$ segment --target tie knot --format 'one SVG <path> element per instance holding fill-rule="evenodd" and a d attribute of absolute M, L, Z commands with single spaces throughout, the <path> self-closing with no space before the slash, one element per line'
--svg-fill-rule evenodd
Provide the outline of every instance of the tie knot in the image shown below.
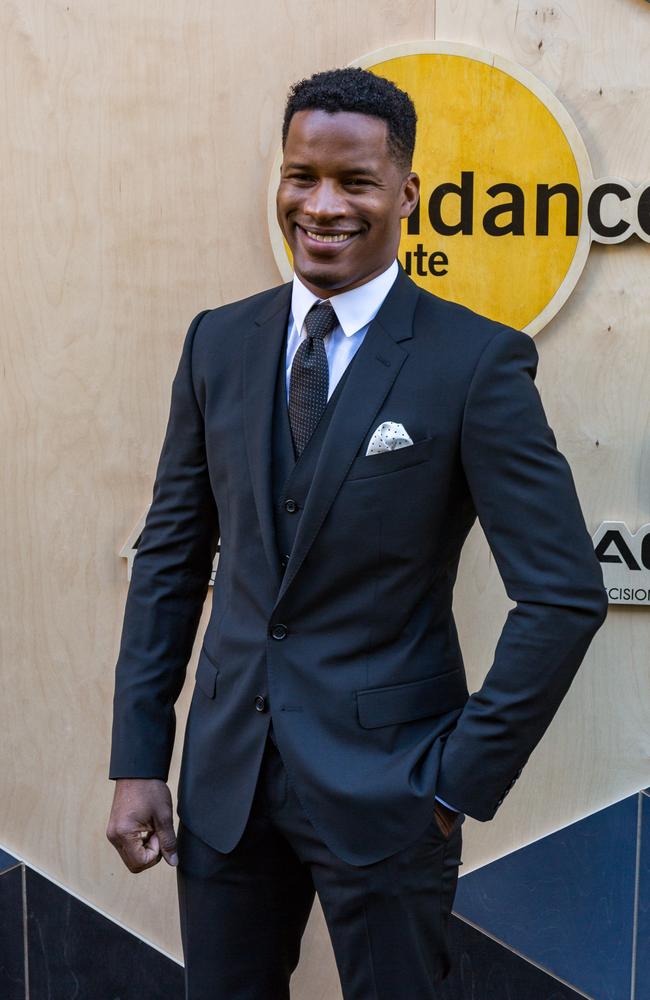
<path fill-rule="evenodd" d="M 330 302 L 325 300 L 324 302 L 314 304 L 306 315 L 304 323 L 307 333 L 310 338 L 323 338 L 334 329 L 338 322 L 336 314 Z"/>

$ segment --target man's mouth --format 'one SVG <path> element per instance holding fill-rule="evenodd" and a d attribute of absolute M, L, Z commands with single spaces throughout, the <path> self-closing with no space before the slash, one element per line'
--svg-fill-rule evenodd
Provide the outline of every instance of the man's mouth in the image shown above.
<path fill-rule="evenodd" d="M 359 231 L 319 232 L 303 226 L 297 226 L 312 239 L 319 243 L 328 244 L 336 243 L 339 244 L 347 242 L 357 235 Z"/>

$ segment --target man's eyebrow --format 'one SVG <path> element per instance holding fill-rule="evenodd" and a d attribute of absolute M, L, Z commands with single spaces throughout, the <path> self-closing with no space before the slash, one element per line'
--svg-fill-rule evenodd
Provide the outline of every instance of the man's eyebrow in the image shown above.
<path fill-rule="evenodd" d="M 375 178 L 379 175 L 371 167 L 365 166 L 352 166 L 343 166 L 338 172 L 342 175 L 347 176 L 353 175 L 356 176 L 366 176 Z M 314 169 L 312 164 L 290 161 L 283 164 L 285 169 L 300 170 L 308 171 Z"/>
<path fill-rule="evenodd" d="M 345 175 L 364 176 L 375 178 L 379 175 L 371 168 L 366 166 L 360 167 L 352 167 L 343 169 L 341 173 Z"/>
<path fill-rule="evenodd" d="M 308 170 L 313 168 L 308 164 L 296 162 L 291 162 L 291 161 L 284 164 L 285 168 L 290 169 L 295 169 Z"/>

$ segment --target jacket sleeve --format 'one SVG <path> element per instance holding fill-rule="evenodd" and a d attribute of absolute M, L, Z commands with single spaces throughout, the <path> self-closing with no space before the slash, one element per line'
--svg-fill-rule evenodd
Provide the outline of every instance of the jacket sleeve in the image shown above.
<path fill-rule="evenodd" d="M 539 355 L 530 335 L 502 326 L 484 349 L 473 374 L 465 405 L 461 437 L 461 459 L 475 509 L 510 599 L 516 603 L 507 616 L 491 666 L 480 689 L 470 697 L 444 745 L 436 793 L 479 821 L 491 819 L 550 723 L 568 689 L 594 635 L 607 615 L 607 596 L 601 571 L 581 510 L 569 465 L 557 446 L 534 381 Z"/>
<path fill-rule="evenodd" d="M 174 705 L 182 689 L 209 582 L 219 536 L 218 514 L 210 483 L 207 464 L 203 416 L 195 394 L 192 373 L 192 351 L 194 339 L 206 310 L 196 315 L 189 328 L 172 386 L 170 412 L 154 483 L 152 500 L 134 560 L 125 609 L 121 641 L 115 672 L 112 737 L 109 778 L 143 777 L 167 780 L 174 741 L 176 723 Z"/>

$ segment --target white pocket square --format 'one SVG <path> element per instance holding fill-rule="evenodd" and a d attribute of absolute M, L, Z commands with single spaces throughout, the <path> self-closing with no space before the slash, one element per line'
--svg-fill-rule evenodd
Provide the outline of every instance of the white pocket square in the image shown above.
<path fill-rule="evenodd" d="M 390 421 L 385 421 L 379 425 L 374 431 L 368 445 L 366 456 L 383 452 L 390 451 L 405 447 L 413 444 L 413 441 L 404 427 L 403 424 Z"/>

